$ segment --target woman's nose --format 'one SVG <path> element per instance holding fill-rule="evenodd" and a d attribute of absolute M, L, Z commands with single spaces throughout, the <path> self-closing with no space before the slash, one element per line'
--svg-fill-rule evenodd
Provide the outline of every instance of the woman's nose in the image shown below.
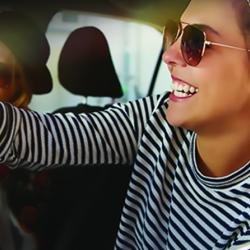
<path fill-rule="evenodd" d="M 177 41 L 167 49 L 164 51 L 162 56 L 163 60 L 168 66 L 172 66 L 177 65 L 184 67 L 186 66 L 186 62 L 184 60 L 181 52 L 180 47 L 179 41 Z"/>

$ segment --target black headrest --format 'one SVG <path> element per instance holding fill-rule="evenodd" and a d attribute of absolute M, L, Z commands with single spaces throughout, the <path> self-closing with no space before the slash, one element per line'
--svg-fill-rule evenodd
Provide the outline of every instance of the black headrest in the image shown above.
<path fill-rule="evenodd" d="M 12 52 L 15 56 L 18 62 L 22 67 L 27 78 L 28 84 L 34 94 L 41 94 L 48 93 L 52 88 L 52 79 L 49 71 L 46 65 L 46 63 L 50 53 L 50 49 L 48 41 L 45 35 L 38 27 L 31 18 L 21 13 L 14 11 L 4 11 L 0 13 L 0 41 L 4 43 Z"/>
<path fill-rule="evenodd" d="M 120 83 L 113 64 L 108 44 L 104 34 L 98 29 L 94 27 L 83 27 L 75 30 L 70 34 L 66 41 L 59 57 L 58 72 L 60 83 L 69 91 L 74 94 L 85 96 L 101 96 L 117 98 L 123 95 Z"/>

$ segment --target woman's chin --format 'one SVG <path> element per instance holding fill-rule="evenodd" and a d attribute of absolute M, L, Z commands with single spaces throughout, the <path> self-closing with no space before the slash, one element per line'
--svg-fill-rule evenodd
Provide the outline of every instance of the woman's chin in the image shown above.
<path fill-rule="evenodd" d="M 166 112 L 166 118 L 169 124 L 176 127 L 182 127 L 183 125 L 183 121 L 184 123 L 183 118 L 185 118 L 181 115 L 180 115 L 176 112 L 170 108 L 168 108 Z"/>
<path fill-rule="evenodd" d="M 166 113 L 166 117 L 167 121 L 171 126 L 184 128 L 186 129 L 193 130 L 191 123 L 190 125 L 190 120 L 188 118 L 185 114 L 178 114 L 178 112 L 174 112 L 174 111 L 170 109 L 170 110 L 167 109 Z"/>

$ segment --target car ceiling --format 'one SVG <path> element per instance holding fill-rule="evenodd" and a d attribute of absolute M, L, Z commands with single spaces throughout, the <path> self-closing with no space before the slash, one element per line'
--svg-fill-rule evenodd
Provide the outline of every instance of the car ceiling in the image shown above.
<path fill-rule="evenodd" d="M 164 26 L 166 20 L 170 18 L 175 19 L 179 17 L 182 11 L 190 0 L 81 0 L 51 0 L 48 2 L 27 1 L 9 0 L 5 2 L 2 0 L 0 6 L 1 10 L 8 9 L 17 9 L 26 13 L 36 20 L 36 21 L 41 28 L 46 31 L 48 23 L 54 14 L 59 11 L 64 9 L 98 13 L 105 15 L 110 15 L 150 24 L 160 29 Z"/>

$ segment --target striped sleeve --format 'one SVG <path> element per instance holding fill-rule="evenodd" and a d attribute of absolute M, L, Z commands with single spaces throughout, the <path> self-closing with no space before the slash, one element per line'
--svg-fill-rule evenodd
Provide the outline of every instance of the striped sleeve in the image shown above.
<path fill-rule="evenodd" d="M 226 249 L 233 250 L 249 250 L 250 248 L 250 229 L 249 220 L 249 216 L 250 215 L 246 214 L 248 218 L 248 220 L 241 225 L 238 233 L 236 231 L 236 235 L 233 241 L 231 242 L 230 247 L 229 247 Z"/>
<path fill-rule="evenodd" d="M 46 166 L 72 165 L 95 164 L 109 163 L 112 164 L 130 164 L 133 162 L 137 148 L 143 129 L 153 110 L 157 100 L 157 97 L 149 97 L 125 104 L 118 104 L 113 106 L 105 111 L 88 114 L 40 114 L 36 112 L 18 109 L 8 104 L 1 103 L 0 108 L 0 117 L 1 121 L 0 130 L 0 161 L 12 167 L 20 166 L 33 169 L 40 169 Z"/>

